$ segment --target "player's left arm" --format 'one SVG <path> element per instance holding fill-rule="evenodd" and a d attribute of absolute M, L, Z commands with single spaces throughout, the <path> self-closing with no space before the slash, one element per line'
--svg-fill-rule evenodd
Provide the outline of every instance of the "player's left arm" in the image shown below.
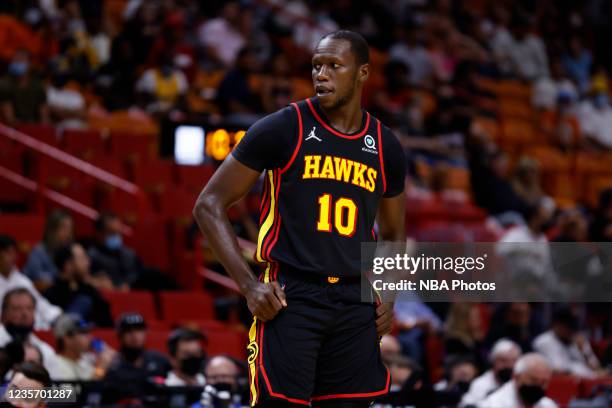
<path fill-rule="evenodd" d="M 404 191 L 405 175 L 405 169 L 406 163 L 402 148 L 398 140 L 389 132 L 388 136 L 384 140 L 384 162 L 387 188 L 379 204 L 377 216 L 378 229 L 380 240 L 387 241 L 404 242 L 406 238 L 405 231 L 405 219 L 406 199 Z M 377 316 L 376 322 L 377 332 L 380 337 L 391 332 L 393 325 L 393 303 L 389 302 L 380 304 L 377 308 L 376 312 Z"/>

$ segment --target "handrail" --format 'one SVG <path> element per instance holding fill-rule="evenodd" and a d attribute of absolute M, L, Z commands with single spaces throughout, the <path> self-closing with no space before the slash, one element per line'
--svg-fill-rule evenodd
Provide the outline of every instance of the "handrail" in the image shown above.
<path fill-rule="evenodd" d="M 198 266 L 197 271 L 200 276 L 205 279 L 216 283 L 226 288 L 236 292 L 241 293 L 236 282 L 232 279 L 226 276 L 202 266 Z"/>
<path fill-rule="evenodd" d="M 138 186 L 115 175 L 105 170 L 69 154 L 55 147 L 34 138 L 22 132 L 0 123 L 0 135 L 3 135 L 36 151 L 57 160 L 107 184 L 131 194 L 138 196 L 143 195 L 142 191 Z"/>
<path fill-rule="evenodd" d="M 43 186 L 40 188 L 38 183 L 23 176 L 7 168 L 0 165 L 0 176 L 13 183 L 25 189 L 33 192 L 40 191 L 43 196 L 60 205 L 91 220 L 95 220 L 99 215 L 98 211 L 56 191 Z M 133 229 L 130 227 L 122 223 L 122 233 L 128 236 L 133 235 Z"/>

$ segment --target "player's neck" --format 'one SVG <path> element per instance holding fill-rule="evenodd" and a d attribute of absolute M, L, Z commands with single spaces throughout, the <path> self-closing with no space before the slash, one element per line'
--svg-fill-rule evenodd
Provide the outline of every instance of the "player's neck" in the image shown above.
<path fill-rule="evenodd" d="M 319 107 L 332 127 L 338 131 L 347 134 L 355 133 L 361 129 L 363 118 L 363 114 L 361 106 L 361 102 L 359 98 L 355 98 L 344 105 L 335 109 L 326 109 L 319 104 Z"/>

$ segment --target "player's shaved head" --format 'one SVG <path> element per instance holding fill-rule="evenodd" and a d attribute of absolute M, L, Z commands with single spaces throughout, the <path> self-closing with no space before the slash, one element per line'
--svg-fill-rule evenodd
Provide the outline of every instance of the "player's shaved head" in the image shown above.
<path fill-rule="evenodd" d="M 345 30 L 339 30 L 327 34 L 319 40 L 320 43 L 323 39 L 327 39 L 344 40 L 349 42 L 351 51 L 355 57 L 358 64 L 361 65 L 369 63 L 369 48 L 367 43 L 365 39 L 358 33 L 353 31 Z"/>

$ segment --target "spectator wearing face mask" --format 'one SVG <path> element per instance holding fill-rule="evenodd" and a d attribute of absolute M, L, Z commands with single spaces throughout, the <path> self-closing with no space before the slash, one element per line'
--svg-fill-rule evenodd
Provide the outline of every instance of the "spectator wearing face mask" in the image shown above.
<path fill-rule="evenodd" d="M 412 360 L 402 355 L 393 355 L 386 363 L 390 370 L 392 382 L 389 393 L 376 401 L 373 408 L 385 408 L 391 406 L 395 407 L 399 406 L 403 407 L 406 406 L 418 408 L 428 408 L 434 406 L 435 397 L 431 388 L 423 379 L 423 371 L 419 365 Z"/>
<path fill-rule="evenodd" d="M 552 372 L 545 358 L 536 353 L 528 353 L 521 357 L 517 362 L 513 371 L 513 378 L 479 404 L 477 408 L 556 408 L 557 406 L 552 400 L 545 396 L 546 389 L 551 377 Z"/>
<path fill-rule="evenodd" d="M 124 245 L 122 233 L 122 224 L 120 219 L 115 213 L 101 213 L 94 224 L 96 235 L 96 243 L 89 249 L 88 254 L 91 260 L 91 272 L 95 279 L 106 277 L 110 278 L 112 288 L 121 290 L 136 289 L 163 290 L 174 289 L 178 286 L 174 281 L 158 270 L 151 268 L 144 267 L 140 259 L 134 250 Z"/>
<path fill-rule="evenodd" d="M 471 383 L 478 374 L 478 370 L 472 358 L 468 355 L 455 355 L 448 358 L 445 364 L 445 378 L 434 385 L 435 396 L 436 404 L 433 406 L 457 406 L 464 394 L 468 391 Z"/>
<path fill-rule="evenodd" d="M 165 386 L 202 386 L 206 385 L 206 381 L 203 371 L 205 358 L 205 354 L 202 345 L 204 337 L 200 332 L 184 328 L 180 328 L 172 332 L 168 341 L 168 348 L 173 369 L 168 374 L 165 381 Z"/>
<path fill-rule="evenodd" d="M 37 347 L 41 352 L 43 359 L 43 364 L 48 371 L 52 373 L 55 372 L 57 364 L 57 355 L 51 346 L 41 340 L 32 332 L 34 325 L 34 318 L 36 305 L 36 301 L 34 297 L 28 289 L 22 288 L 16 288 L 5 293 L 2 303 L 2 309 L 0 329 L 0 348 L 13 341 L 17 341 L 27 345 L 31 345 Z"/>
<path fill-rule="evenodd" d="M 132 397 L 140 397 L 144 395 L 147 384 L 147 380 L 153 377 L 165 377 L 171 368 L 170 363 L 164 355 L 155 351 L 146 349 L 147 324 L 141 314 L 135 313 L 124 313 L 117 321 L 117 334 L 120 346 L 118 353 L 113 361 L 105 378 L 121 398 Z"/>
<path fill-rule="evenodd" d="M 218 355 L 211 358 L 206 365 L 205 370 L 205 375 L 207 383 L 215 387 L 216 391 L 229 391 L 233 396 L 237 394 L 239 390 L 238 377 L 241 370 L 237 363 L 232 359 L 224 355 Z"/>
<path fill-rule="evenodd" d="M 494 344 L 490 357 L 492 367 L 472 382 L 468 391 L 461 400 L 460 407 L 467 407 L 472 406 L 485 399 L 485 398 L 511 379 L 514 365 L 520 356 L 521 352 L 520 347 L 512 341 L 507 339 L 501 339 Z"/>
<path fill-rule="evenodd" d="M 13 124 L 19 122 L 49 122 L 49 109 L 46 100 L 46 93 L 42 82 L 31 68 L 30 55 L 26 50 L 18 50 L 14 55 L 12 60 L 8 66 L 8 75 L 0 80 L 0 118 L 4 123 Z"/>

